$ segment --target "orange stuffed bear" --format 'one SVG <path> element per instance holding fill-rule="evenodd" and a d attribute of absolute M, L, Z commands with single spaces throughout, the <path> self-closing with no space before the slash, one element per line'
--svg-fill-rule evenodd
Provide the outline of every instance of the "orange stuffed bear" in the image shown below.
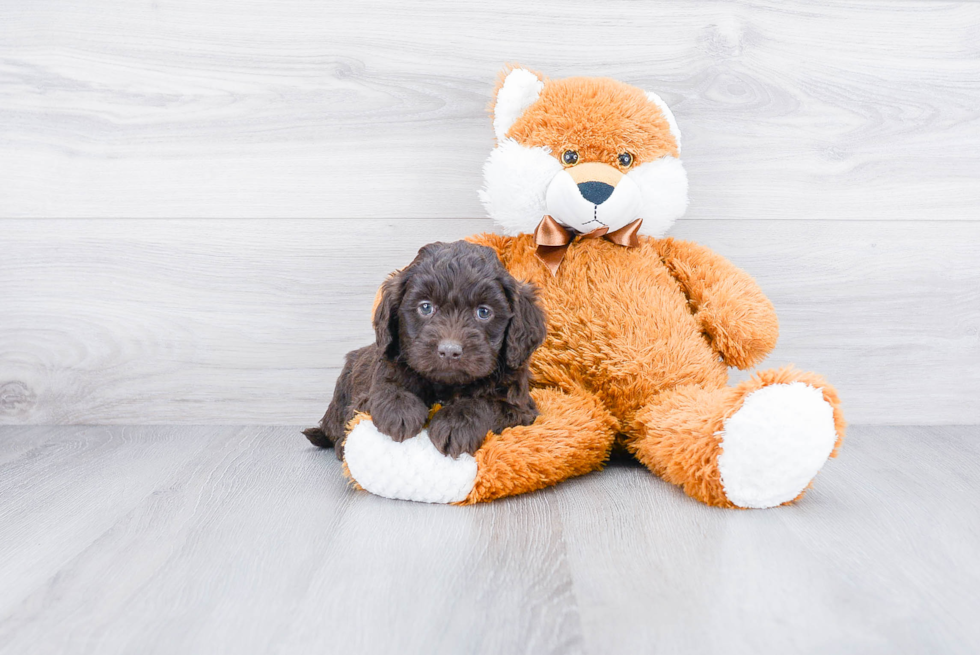
<path fill-rule="evenodd" d="M 660 237 L 687 208 L 687 180 L 680 158 L 680 131 L 667 105 L 656 95 L 604 77 L 550 80 L 520 67 L 504 71 L 494 96 L 493 125 L 498 141 L 485 166 L 481 198 L 503 235 L 483 234 L 470 240 L 493 248 L 513 276 L 536 284 L 549 319 L 549 338 L 533 357 L 534 395 L 541 413 L 534 424 L 490 435 L 475 456 L 442 457 L 423 433 L 398 445 L 380 434 L 365 415 L 355 418 L 345 444 L 345 470 L 363 488 L 383 496 L 431 502 L 473 503 L 534 490 L 601 468 L 616 444 L 623 447 L 656 474 L 704 503 L 726 507 L 772 507 L 800 498 L 828 457 L 836 455 L 845 427 L 836 392 L 817 375 L 789 369 L 763 371 L 733 387 L 727 385 L 727 367 L 749 368 L 761 362 L 775 345 L 779 327 L 773 307 L 750 276 L 704 246 Z"/>

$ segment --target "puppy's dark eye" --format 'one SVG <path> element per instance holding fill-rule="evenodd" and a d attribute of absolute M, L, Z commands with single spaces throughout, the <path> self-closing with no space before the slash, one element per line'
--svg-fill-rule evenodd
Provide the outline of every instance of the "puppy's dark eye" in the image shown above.
<path fill-rule="evenodd" d="M 576 164 L 579 160 L 579 156 L 577 152 L 573 150 L 566 150 L 562 155 L 562 162 L 566 165 L 571 166 Z"/>
<path fill-rule="evenodd" d="M 486 306 L 481 306 L 476 309 L 476 314 L 477 318 L 484 321 L 488 320 L 493 317 L 493 312 L 491 308 Z"/>
<path fill-rule="evenodd" d="M 633 156 L 627 152 L 619 154 L 617 159 L 620 166 L 626 168 L 630 167 L 633 163 Z"/>
<path fill-rule="evenodd" d="M 429 301 L 424 301 L 418 304 L 418 313 L 423 316 L 427 316 L 431 315 L 434 311 L 434 307 Z"/>

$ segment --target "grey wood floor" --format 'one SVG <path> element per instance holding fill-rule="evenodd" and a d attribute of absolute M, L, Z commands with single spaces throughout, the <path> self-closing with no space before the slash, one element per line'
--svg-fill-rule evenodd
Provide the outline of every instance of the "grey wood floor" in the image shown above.
<path fill-rule="evenodd" d="M 465 509 L 391 501 L 347 489 L 332 453 L 309 448 L 295 427 L 0 427 L 0 653 L 545 653 L 808 653 L 976 652 L 980 647 L 980 562 L 980 427 L 854 427 L 841 457 L 828 465 L 812 492 L 797 506 L 767 511 L 724 511 L 699 505 L 629 461 L 614 461 L 606 470 L 536 494 Z"/>

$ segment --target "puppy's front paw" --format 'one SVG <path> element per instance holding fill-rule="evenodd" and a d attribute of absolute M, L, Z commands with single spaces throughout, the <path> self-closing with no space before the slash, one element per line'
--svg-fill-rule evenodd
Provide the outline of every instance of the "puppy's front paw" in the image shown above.
<path fill-rule="evenodd" d="M 417 435 L 421 432 L 428 417 L 428 409 L 420 399 L 413 395 L 405 393 L 395 397 L 381 407 L 373 408 L 372 417 L 378 430 L 387 435 L 397 442 L 402 442 Z"/>
<path fill-rule="evenodd" d="M 438 411 L 431 420 L 428 430 L 430 439 L 435 446 L 442 454 L 456 458 L 463 453 L 473 454 L 479 449 L 489 431 L 489 427 L 483 424 L 485 422 L 467 417 L 464 412 L 450 408 Z"/>

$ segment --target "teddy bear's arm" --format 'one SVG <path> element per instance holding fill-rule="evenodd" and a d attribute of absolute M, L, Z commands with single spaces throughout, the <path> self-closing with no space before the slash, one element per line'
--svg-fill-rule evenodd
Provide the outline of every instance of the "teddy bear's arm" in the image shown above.
<path fill-rule="evenodd" d="M 772 305 L 752 277 L 706 247 L 690 242 L 674 240 L 669 238 L 659 242 L 659 251 L 666 265 L 685 290 L 690 300 L 691 306 L 706 333 L 711 337 L 713 344 L 728 365 L 746 369 L 756 365 L 774 348 L 778 337 L 778 320 Z"/>

